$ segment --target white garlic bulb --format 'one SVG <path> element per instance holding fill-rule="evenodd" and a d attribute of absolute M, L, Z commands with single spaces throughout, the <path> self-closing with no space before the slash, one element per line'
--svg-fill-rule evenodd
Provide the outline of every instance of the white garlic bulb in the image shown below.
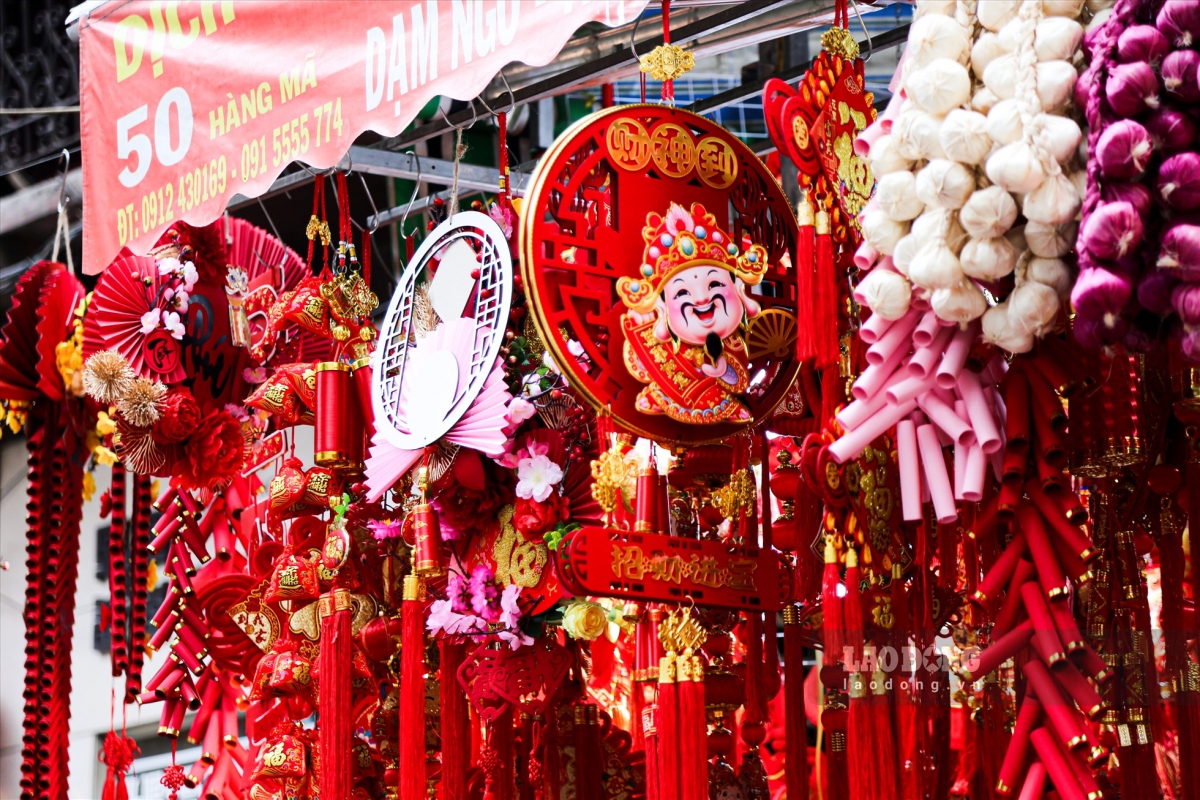
<path fill-rule="evenodd" d="M 951 287 L 934 291 L 930 298 L 930 307 L 940 319 L 966 324 L 982 316 L 988 308 L 986 299 L 980 289 L 973 281 L 963 280 Z"/>
<path fill-rule="evenodd" d="M 987 132 L 992 139 L 999 144 L 1006 145 L 1021 139 L 1024 131 L 1021 109 L 1021 102 L 1013 97 L 998 102 L 993 105 L 987 116 Z"/>
<path fill-rule="evenodd" d="M 1016 265 L 1018 255 L 1007 239 L 1001 236 L 982 239 L 970 239 L 964 246 L 960 255 L 960 263 L 965 275 L 984 282 L 993 282 L 1011 274 Z"/>
<path fill-rule="evenodd" d="M 971 93 L 971 80 L 966 68 L 957 62 L 949 59 L 937 59 L 921 69 L 910 74 L 905 82 L 905 86 L 909 99 L 919 108 L 937 117 L 943 116 L 952 109 L 965 105 L 969 101 Z"/>
<path fill-rule="evenodd" d="M 936 238 L 945 241 L 953 252 L 958 252 L 967 237 L 958 220 L 958 215 L 952 210 L 941 208 L 928 208 L 917 219 L 912 222 L 911 231 L 921 246 Z"/>
<path fill-rule="evenodd" d="M 963 228 L 970 236 L 981 239 L 1004 235 L 1011 227 L 1016 219 L 1018 211 L 1016 203 L 1010 193 L 998 186 L 992 186 L 975 191 L 959 211 L 959 221 Z"/>
<path fill-rule="evenodd" d="M 1085 0 L 1042 0 L 1042 13 L 1049 17 L 1067 17 L 1074 18 L 1079 16 L 1083 9 Z"/>
<path fill-rule="evenodd" d="M 1079 73 L 1070 62 L 1063 60 L 1039 62 L 1036 66 L 1036 80 L 1037 92 L 1043 111 L 1056 112 L 1065 107 L 1072 96 Z"/>
<path fill-rule="evenodd" d="M 1024 237 L 1031 252 L 1036 256 L 1047 258 L 1057 258 L 1065 255 L 1073 249 L 1077 234 L 1078 227 L 1076 222 L 1073 220 L 1066 223 L 1055 225 L 1030 221 L 1024 227 Z"/>
<path fill-rule="evenodd" d="M 1061 299 L 1066 299 L 1069 295 L 1072 285 L 1070 271 L 1065 261 L 1059 258 L 1049 258 L 1033 257 L 1029 262 L 1025 271 L 1026 278 L 1030 281 L 1035 281 L 1053 289 Z"/>
<path fill-rule="evenodd" d="M 862 302 L 876 314 L 886 320 L 895 320 L 901 318 L 908 312 L 911 301 L 911 286 L 908 280 L 901 274 L 888 270 L 876 268 L 870 271 L 860 282 L 856 288 L 856 294 L 862 298 Z"/>
<path fill-rule="evenodd" d="M 1025 237 L 1025 225 L 1021 225 L 1009 229 L 1004 235 L 1018 253 L 1023 253 L 1029 249 L 1028 243 Z"/>
<path fill-rule="evenodd" d="M 1014 331 L 1020 334 L 1030 334 L 1036 337 L 1042 336 L 1052 328 L 1057 317 L 1061 302 L 1056 291 L 1047 285 L 1033 281 L 1028 281 L 1015 289 L 1007 299 L 1009 324 Z"/>
<path fill-rule="evenodd" d="M 1074 120 L 1068 117 L 1051 114 L 1041 114 L 1034 118 L 1041 130 L 1040 141 L 1045 145 L 1047 149 L 1060 164 L 1068 162 L 1074 155 L 1083 137 L 1080 127 Z"/>
<path fill-rule="evenodd" d="M 929 14 L 941 14 L 953 17 L 955 13 L 956 5 L 956 0 L 916 0 L 915 4 L 916 8 L 914 16 L 923 16 Z"/>
<path fill-rule="evenodd" d="M 939 140 L 941 120 L 914 107 L 905 107 L 894 124 L 892 130 L 898 153 L 903 157 L 914 160 L 939 158 L 944 157 Z"/>
<path fill-rule="evenodd" d="M 964 279 L 964 273 L 958 258 L 942 240 L 934 240 L 923 245 L 918 251 L 909 268 L 909 277 L 914 284 L 929 289 L 949 288 Z"/>
<path fill-rule="evenodd" d="M 1019 10 L 1020 0 L 986 0 L 977 4 L 976 13 L 979 23 L 986 29 L 994 32 L 998 31 L 1011 20 L 1015 18 Z"/>
<path fill-rule="evenodd" d="M 1014 98 L 1020 65 L 1018 58 L 1015 54 L 1007 54 L 993 59 L 984 70 L 983 80 L 986 86 L 1001 99 Z"/>
<path fill-rule="evenodd" d="M 1061 172 L 1048 178 L 1039 186 L 1025 196 L 1022 206 L 1023 215 L 1030 221 L 1051 224 L 1059 224 L 1074 219 L 1081 206 L 1081 198 L 1068 176 Z"/>
<path fill-rule="evenodd" d="M 991 150 L 992 142 L 987 130 L 988 118 L 980 113 L 963 109 L 954 109 L 946 116 L 940 128 L 939 141 L 947 158 L 969 165 L 974 165 L 982 162 Z"/>
<path fill-rule="evenodd" d="M 916 195 L 927 207 L 954 209 L 960 208 L 967 200 L 974 190 L 975 185 L 973 173 L 965 165 L 946 159 L 933 159 L 916 175 Z"/>
<path fill-rule="evenodd" d="M 915 174 L 909 171 L 888 173 L 878 180 L 875 197 L 880 207 L 893 220 L 906 221 L 914 219 L 924 211 L 924 205 L 917 195 Z"/>
<path fill-rule="evenodd" d="M 892 255 L 896 244 L 908 231 L 909 226 L 907 222 L 893 220 L 880 208 L 869 208 L 863 212 L 860 218 L 860 226 L 864 239 L 881 254 Z"/>
<path fill-rule="evenodd" d="M 979 35 L 972 47 L 971 54 L 971 67 L 975 76 L 981 80 L 985 69 L 994 59 L 1004 55 L 1008 52 L 999 41 L 997 34 L 986 31 Z"/>
<path fill-rule="evenodd" d="M 987 116 L 996 103 L 1001 100 L 989 89 L 985 86 L 978 89 L 972 97 L 971 104 L 972 109 Z"/>
<path fill-rule="evenodd" d="M 1039 61 L 1070 60 L 1080 47 L 1084 33 L 1082 25 L 1074 19 L 1064 16 L 1051 16 L 1040 21 L 1036 26 L 1035 53 Z"/>
<path fill-rule="evenodd" d="M 1086 196 L 1086 189 L 1087 179 L 1086 170 L 1080 169 L 1071 173 L 1069 177 L 1076 190 L 1080 197 Z"/>
<path fill-rule="evenodd" d="M 960 209 L 974 190 L 974 176 L 971 171 L 958 162 L 942 158 L 936 158 L 927 164 L 917 175 L 917 198 L 932 209 Z"/>
<path fill-rule="evenodd" d="M 1031 334 L 1015 331 L 1010 323 L 1007 303 L 1001 303 L 988 309 L 981 317 L 982 336 L 985 341 L 1010 352 L 1017 353 L 1028 352 L 1033 346 L 1034 340 Z"/>
<path fill-rule="evenodd" d="M 912 170 L 913 160 L 906 158 L 899 153 L 895 138 L 890 134 L 884 134 L 875 140 L 870 149 L 869 159 L 872 172 L 877 178 L 895 172 Z"/>
<path fill-rule="evenodd" d="M 905 67 L 906 76 L 940 58 L 946 58 L 965 64 L 969 60 L 970 42 L 968 31 L 953 18 L 940 14 L 928 14 L 916 19 L 912 24 L 906 47 Z"/>
<path fill-rule="evenodd" d="M 920 247 L 920 242 L 911 232 L 898 241 L 892 254 L 893 264 L 899 273 L 907 277 L 912 260 Z"/>
<path fill-rule="evenodd" d="M 1022 140 L 1004 146 L 990 155 L 986 163 L 986 174 L 993 183 L 1011 192 L 1024 193 L 1031 191 L 1041 184 L 1045 177 L 1045 171 L 1031 147 Z"/>
<path fill-rule="evenodd" d="M 996 34 L 998 42 L 1006 53 L 1015 53 L 1022 43 L 1024 25 L 1022 20 L 1017 18 L 1013 18 L 1002 27 Z"/>

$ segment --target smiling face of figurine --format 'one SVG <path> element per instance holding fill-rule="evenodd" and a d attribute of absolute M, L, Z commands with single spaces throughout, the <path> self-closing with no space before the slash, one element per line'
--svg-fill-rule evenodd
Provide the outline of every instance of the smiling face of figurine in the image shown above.
<path fill-rule="evenodd" d="M 728 270 L 713 266 L 697 266 L 682 271 L 667 281 L 663 289 L 662 300 L 666 310 L 668 327 L 677 338 L 689 344 L 703 344 L 710 333 L 716 333 L 722 340 L 736 332 L 745 315 L 745 310 L 733 276 Z"/>

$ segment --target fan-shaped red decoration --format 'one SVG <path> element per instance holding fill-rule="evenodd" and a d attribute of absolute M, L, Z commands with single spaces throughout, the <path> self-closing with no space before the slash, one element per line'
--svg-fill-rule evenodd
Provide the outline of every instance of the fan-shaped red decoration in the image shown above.
<path fill-rule="evenodd" d="M 59 271 L 65 270 L 65 266 L 57 262 L 42 261 L 32 267 L 19 279 L 14 292 L 7 322 L 0 330 L 0 397 L 9 400 L 34 400 L 40 395 L 38 364 L 38 353 L 36 345 L 38 314 L 41 290 L 50 276 Z"/>
<path fill-rule="evenodd" d="M 126 359 L 136 373 L 143 377 L 168 383 L 176 383 L 188 377 L 183 364 L 181 344 L 160 328 L 149 335 L 142 333 L 142 315 L 155 307 L 160 285 L 156 262 L 153 257 L 125 255 L 114 262 L 105 270 L 95 289 L 89 316 L 94 318 L 96 331 L 100 336 L 95 349 L 115 349 Z"/>
<path fill-rule="evenodd" d="M 83 285 L 73 274 L 65 269 L 49 272 L 40 290 L 37 311 L 36 333 L 38 388 L 52 401 L 59 402 L 66 398 L 66 393 L 63 378 L 57 367 L 56 347 L 73 333 L 74 313 L 84 295 Z"/>

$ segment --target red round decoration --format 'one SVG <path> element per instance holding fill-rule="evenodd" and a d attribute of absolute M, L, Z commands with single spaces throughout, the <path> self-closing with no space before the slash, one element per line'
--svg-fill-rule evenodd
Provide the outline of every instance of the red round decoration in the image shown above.
<path fill-rule="evenodd" d="M 575 388 L 597 409 L 608 409 L 622 428 L 662 442 L 693 444 L 720 441 L 769 416 L 800 369 L 794 355 L 796 288 L 785 254 L 795 263 L 796 218 L 781 188 L 762 163 L 739 139 L 705 118 L 666 106 L 628 106 L 604 110 L 575 124 L 542 160 L 524 204 L 521 266 L 531 314 L 549 354 Z"/>
<path fill-rule="evenodd" d="M 166 331 L 158 330 L 147 336 L 144 345 L 144 358 L 146 363 L 154 373 L 166 376 L 172 375 L 180 364 L 180 350 L 179 343 Z"/>

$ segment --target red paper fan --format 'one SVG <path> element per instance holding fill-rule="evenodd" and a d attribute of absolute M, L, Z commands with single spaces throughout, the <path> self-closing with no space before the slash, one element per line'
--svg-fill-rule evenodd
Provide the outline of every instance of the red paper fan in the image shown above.
<path fill-rule="evenodd" d="M 38 318 L 37 314 L 41 290 L 48 277 L 59 270 L 65 270 L 65 266 L 55 262 L 43 261 L 36 264 L 22 275 L 15 288 L 7 322 L 0 329 L 0 397 L 11 400 L 35 400 L 40 394 L 37 364 L 38 355 L 36 346 Z"/>
<path fill-rule="evenodd" d="M 62 268 L 49 274 L 40 291 L 36 322 L 38 387 L 47 397 L 56 402 L 62 401 L 66 396 L 62 376 L 57 367 L 56 346 L 72 335 L 74 312 L 84 295 L 83 285 L 75 275 Z"/>
<path fill-rule="evenodd" d="M 136 373 L 146 378 L 172 384 L 187 378 L 183 365 L 181 344 L 162 329 L 146 334 L 142 333 L 142 315 L 155 307 L 159 284 L 156 261 L 153 257 L 126 255 L 113 262 L 102 275 L 94 292 L 89 315 L 94 317 L 96 330 L 101 340 L 100 349 L 115 349 L 126 359 Z"/>
<path fill-rule="evenodd" d="M 226 227 L 228 264 L 239 267 L 247 273 L 252 290 L 261 276 L 267 276 L 280 293 L 293 287 L 307 271 L 304 261 L 297 253 L 269 232 L 243 219 L 230 218 Z"/>

